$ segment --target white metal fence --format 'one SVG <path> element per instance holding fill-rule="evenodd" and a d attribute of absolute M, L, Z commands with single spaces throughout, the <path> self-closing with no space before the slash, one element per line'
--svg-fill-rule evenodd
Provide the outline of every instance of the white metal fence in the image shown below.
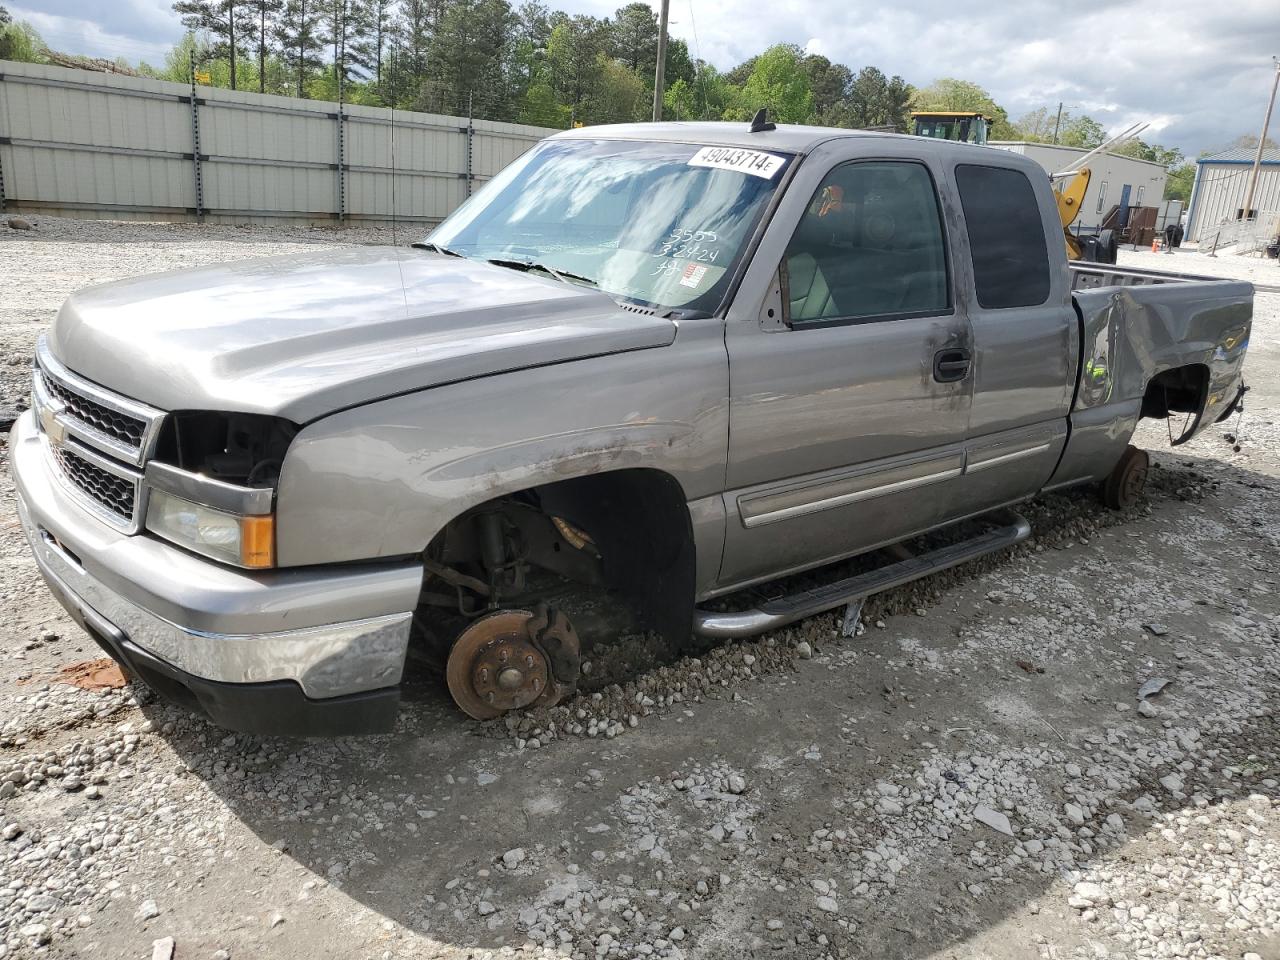
<path fill-rule="evenodd" d="M 287 219 L 314 222 L 393 219 L 436 223 L 458 206 L 478 183 L 488 179 L 552 130 L 522 125 L 266 95 L 0 60 L 0 208 L 74 216 L 156 219 L 205 219 L 236 222 Z"/>

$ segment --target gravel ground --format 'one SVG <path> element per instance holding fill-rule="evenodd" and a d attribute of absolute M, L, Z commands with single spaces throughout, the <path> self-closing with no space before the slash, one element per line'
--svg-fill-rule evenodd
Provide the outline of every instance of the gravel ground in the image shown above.
<path fill-rule="evenodd" d="M 0 631 L 0 956 L 121 957 L 170 956 L 186 958 L 685 957 L 1280 958 L 1280 756 L 1275 705 L 1280 684 L 1280 352 L 1280 294 L 1260 293 L 1248 372 L 1254 387 L 1246 415 L 1170 452 L 1164 424 L 1145 424 L 1140 438 L 1158 465 L 1144 502 L 1125 514 L 1107 513 L 1083 490 L 1029 504 L 1035 538 L 1013 551 L 872 599 L 857 637 L 841 639 L 833 615 L 648 672 L 548 712 L 482 725 L 461 718 L 434 679 L 413 677 L 396 734 L 371 739 L 306 742 L 232 736 L 154 700 L 144 687 L 91 692 L 57 681 L 61 668 L 99 655 L 48 596 L 21 541 L 6 474 L 0 481 Z M 38 219 L 35 232 L 0 231 L 0 411 L 22 407 L 32 342 L 67 294 L 83 284 L 159 269 L 331 244 L 386 241 L 388 233 L 119 224 Z M 1123 252 L 1122 263 L 1280 282 L 1277 264 L 1183 251 L 1174 256 Z M 1151 679 L 1169 682 L 1143 702 L 1137 690 Z"/>

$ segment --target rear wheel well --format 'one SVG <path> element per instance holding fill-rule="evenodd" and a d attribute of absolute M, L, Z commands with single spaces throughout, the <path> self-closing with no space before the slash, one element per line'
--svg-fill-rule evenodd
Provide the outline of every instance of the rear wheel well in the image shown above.
<path fill-rule="evenodd" d="M 1164 371 L 1153 377 L 1148 383 L 1142 400 L 1140 416 L 1146 418 L 1166 419 L 1175 413 L 1191 414 L 1179 437 L 1172 441 L 1175 445 L 1189 439 L 1198 426 L 1207 400 L 1210 371 L 1204 364 L 1189 364 Z"/>
<path fill-rule="evenodd" d="M 642 468 L 607 472 L 540 485 L 495 498 L 465 512 L 445 526 L 427 548 L 428 581 L 423 597 L 442 606 L 456 592 L 458 607 L 473 613 L 494 606 L 508 606 L 536 599 L 538 573 L 549 572 L 567 580 L 606 587 L 628 600 L 642 629 L 657 631 L 675 649 L 690 642 L 695 572 L 695 550 L 686 498 L 677 480 L 663 471 Z M 464 578 L 461 585 L 447 578 L 459 574 Z"/>

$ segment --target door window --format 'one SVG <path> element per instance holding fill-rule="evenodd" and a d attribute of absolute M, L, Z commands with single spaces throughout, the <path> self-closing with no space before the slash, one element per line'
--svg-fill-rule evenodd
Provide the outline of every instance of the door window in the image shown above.
<path fill-rule="evenodd" d="M 1050 294 L 1050 272 L 1042 217 L 1031 183 L 1023 173 L 1014 169 L 975 165 L 958 165 L 956 169 L 956 178 L 966 223 L 973 264 L 977 299 L 983 308 L 1007 308 L 1041 305 Z"/>
<path fill-rule="evenodd" d="M 927 168 L 916 162 L 852 162 L 832 169 L 814 194 L 789 244 L 786 258 L 787 292 L 791 323 L 798 327 L 937 314 L 950 311 L 947 259 L 936 190 Z"/>

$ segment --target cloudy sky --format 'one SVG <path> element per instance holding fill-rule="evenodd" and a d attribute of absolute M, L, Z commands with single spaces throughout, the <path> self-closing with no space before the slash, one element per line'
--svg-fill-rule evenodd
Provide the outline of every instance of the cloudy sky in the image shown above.
<path fill-rule="evenodd" d="M 1140 119 L 1152 124 L 1144 138 L 1195 153 L 1224 145 L 1240 134 L 1258 134 L 1272 75 L 1272 55 L 1280 55 L 1280 0 L 1097 0 L 1084 11 L 1060 0 L 914 0 L 908 3 L 856 0 L 671 0 L 672 34 L 686 39 L 693 52 L 724 70 L 774 42 L 792 42 L 855 68 L 870 64 L 922 86 L 943 75 L 980 82 L 1016 118 L 1030 109 L 1064 102 L 1068 110 L 1090 114 L 1114 131 Z M 30 21 L 52 46 L 72 52 L 158 62 L 183 31 L 167 0 L 0 0 L 18 17 Z M 549 4 L 574 12 L 610 15 L 618 0 L 550 0 Z M 1273 120 L 1273 138 L 1280 129 L 1279 115 Z"/>

